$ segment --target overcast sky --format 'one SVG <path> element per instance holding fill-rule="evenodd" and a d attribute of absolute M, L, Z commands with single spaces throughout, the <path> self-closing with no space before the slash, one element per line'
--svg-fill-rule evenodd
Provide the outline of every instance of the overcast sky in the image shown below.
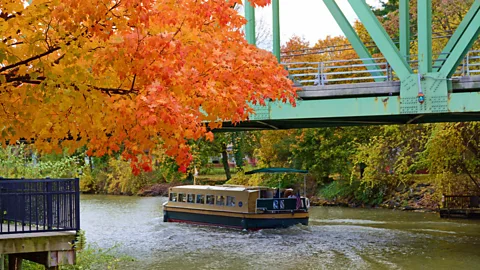
<path fill-rule="evenodd" d="M 280 23 L 281 43 L 284 44 L 288 39 L 294 35 L 303 37 L 310 42 L 310 45 L 314 45 L 318 39 L 324 38 L 328 35 L 343 35 L 341 30 L 328 10 L 322 0 L 280 0 Z M 257 9 L 256 14 L 257 23 L 261 19 L 263 23 L 268 24 L 268 28 L 271 32 L 272 13 L 271 6 L 261 9 Z M 357 17 L 349 4 L 347 0 L 335 0 L 349 21 L 353 22 Z M 367 0 L 367 3 L 373 6 L 379 6 L 380 0 Z"/>

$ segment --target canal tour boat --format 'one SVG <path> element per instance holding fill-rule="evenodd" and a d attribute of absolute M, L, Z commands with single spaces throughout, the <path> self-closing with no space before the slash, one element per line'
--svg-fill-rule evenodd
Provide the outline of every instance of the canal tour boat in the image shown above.
<path fill-rule="evenodd" d="M 283 228 L 298 224 L 308 225 L 309 215 L 309 200 L 298 193 L 294 195 L 291 189 L 280 193 L 280 189 L 265 187 L 255 187 L 232 185 L 211 186 L 195 185 L 170 187 L 168 201 L 163 204 L 164 222 L 179 222 L 227 227 L 249 230 L 256 230 L 268 228 Z M 252 171 L 245 174 L 264 172 L 289 172 L 306 173 L 308 171 L 279 168 L 270 168 Z"/>

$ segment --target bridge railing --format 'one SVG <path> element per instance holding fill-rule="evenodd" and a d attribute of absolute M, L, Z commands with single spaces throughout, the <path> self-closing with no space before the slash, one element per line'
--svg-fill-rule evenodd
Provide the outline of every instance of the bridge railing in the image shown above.
<path fill-rule="evenodd" d="M 391 81 L 398 80 L 393 70 L 385 58 L 371 58 L 367 59 L 333 60 L 330 61 L 316 62 L 303 61 L 305 62 L 283 62 L 282 65 L 288 70 L 290 78 L 297 84 L 303 86 L 309 86 L 352 83 L 363 82 L 386 81 Z M 468 52 L 466 56 L 460 64 L 452 77 L 456 77 L 480 75 L 480 50 L 473 50 Z M 432 67 L 437 68 L 441 66 L 446 57 L 437 57 L 441 60 L 433 60 Z M 418 60 L 413 57 L 409 62 L 414 72 L 418 70 Z M 366 60 L 371 63 L 365 64 Z"/>
<path fill-rule="evenodd" d="M 358 82 L 372 82 L 376 79 L 389 80 L 389 76 L 392 76 L 391 68 L 384 58 L 366 59 L 373 62 L 370 64 L 364 64 L 363 59 L 341 60 L 335 60 L 320 62 L 296 62 L 282 63 L 289 72 L 290 78 L 295 82 L 304 86 L 311 85 L 317 85 L 336 84 Z M 372 72 L 379 73 L 379 76 L 371 76 Z M 371 67 L 377 67 L 370 70 L 367 69 Z"/>
<path fill-rule="evenodd" d="M 79 185 L 79 179 L 6 179 L 0 178 L 0 234 L 23 233 L 80 230 Z"/>
<path fill-rule="evenodd" d="M 475 50 L 473 51 L 469 51 L 464 62 L 467 62 L 464 64 L 466 71 L 464 72 L 464 76 L 469 76 L 480 75 L 480 50 Z"/>

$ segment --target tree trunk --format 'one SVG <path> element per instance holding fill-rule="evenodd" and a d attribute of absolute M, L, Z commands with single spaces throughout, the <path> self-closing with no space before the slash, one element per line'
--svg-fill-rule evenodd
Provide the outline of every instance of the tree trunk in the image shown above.
<path fill-rule="evenodd" d="M 93 164 L 92 157 L 90 156 L 88 156 L 89 162 L 90 172 L 93 172 Z"/>
<path fill-rule="evenodd" d="M 225 143 L 223 143 L 222 146 L 222 153 L 221 151 L 222 157 L 222 163 L 224 167 L 226 177 L 227 181 L 231 179 L 231 175 L 229 166 L 228 161 L 227 147 Z"/>
<path fill-rule="evenodd" d="M 235 155 L 236 167 L 238 167 L 241 171 L 244 164 L 243 163 L 244 154 L 243 150 L 244 146 L 244 139 L 245 135 L 244 132 L 235 132 L 235 138 L 234 142 L 235 150 Z"/>

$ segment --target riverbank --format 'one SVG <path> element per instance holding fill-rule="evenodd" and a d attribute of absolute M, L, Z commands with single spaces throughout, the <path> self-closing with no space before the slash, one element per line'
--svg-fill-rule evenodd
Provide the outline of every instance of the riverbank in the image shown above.
<path fill-rule="evenodd" d="M 183 185 L 180 183 L 158 183 L 160 184 L 156 184 L 146 187 L 143 188 L 138 191 L 137 196 L 145 197 L 162 196 L 168 196 L 168 192 L 169 188 L 174 186 Z"/>
<path fill-rule="evenodd" d="M 370 203 L 360 200 L 355 196 L 355 192 L 358 192 L 358 188 L 353 188 L 348 192 L 339 194 L 333 197 L 324 196 L 322 193 L 324 189 L 317 190 L 313 196 L 309 196 L 312 206 L 338 206 L 356 208 L 374 208 L 378 207 L 390 209 L 394 209 L 412 211 L 438 211 L 440 199 L 436 194 L 436 189 L 433 184 L 427 183 L 414 183 L 410 185 L 403 184 L 394 188 L 387 192 L 383 191 L 386 194 L 382 196 L 381 200 L 377 199 L 377 203 Z M 118 193 L 113 193 L 109 195 L 134 195 L 144 197 L 168 196 L 168 191 L 170 187 L 192 183 L 180 182 L 171 182 L 169 183 L 157 183 L 140 188 L 138 192 L 134 194 L 130 193 L 126 194 Z M 83 192 L 86 194 L 93 194 L 88 192 Z M 206 183 L 214 185 L 216 183 Z"/>
<path fill-rule="evenodd" d="M 373 208 L 377 207 L 410 211 L 423 211 L 425 212 L 438 211 L 441 199 L 438 195 L 436 187 L 430 183 L 414 183 L 411 185 L 407 185 L 403 184 L 390 190 L 384 191 L 385 194 L 378 203 L 369 204 L 361 201 L 356 198 L 353 193 L 336 196 L 333 198 L 325 198 L 322 194 L 322 190 L 319 191 L 317 196 L 311 196 L 311 205 L 318 206 L 339 206 L 357 208 Z"/>

